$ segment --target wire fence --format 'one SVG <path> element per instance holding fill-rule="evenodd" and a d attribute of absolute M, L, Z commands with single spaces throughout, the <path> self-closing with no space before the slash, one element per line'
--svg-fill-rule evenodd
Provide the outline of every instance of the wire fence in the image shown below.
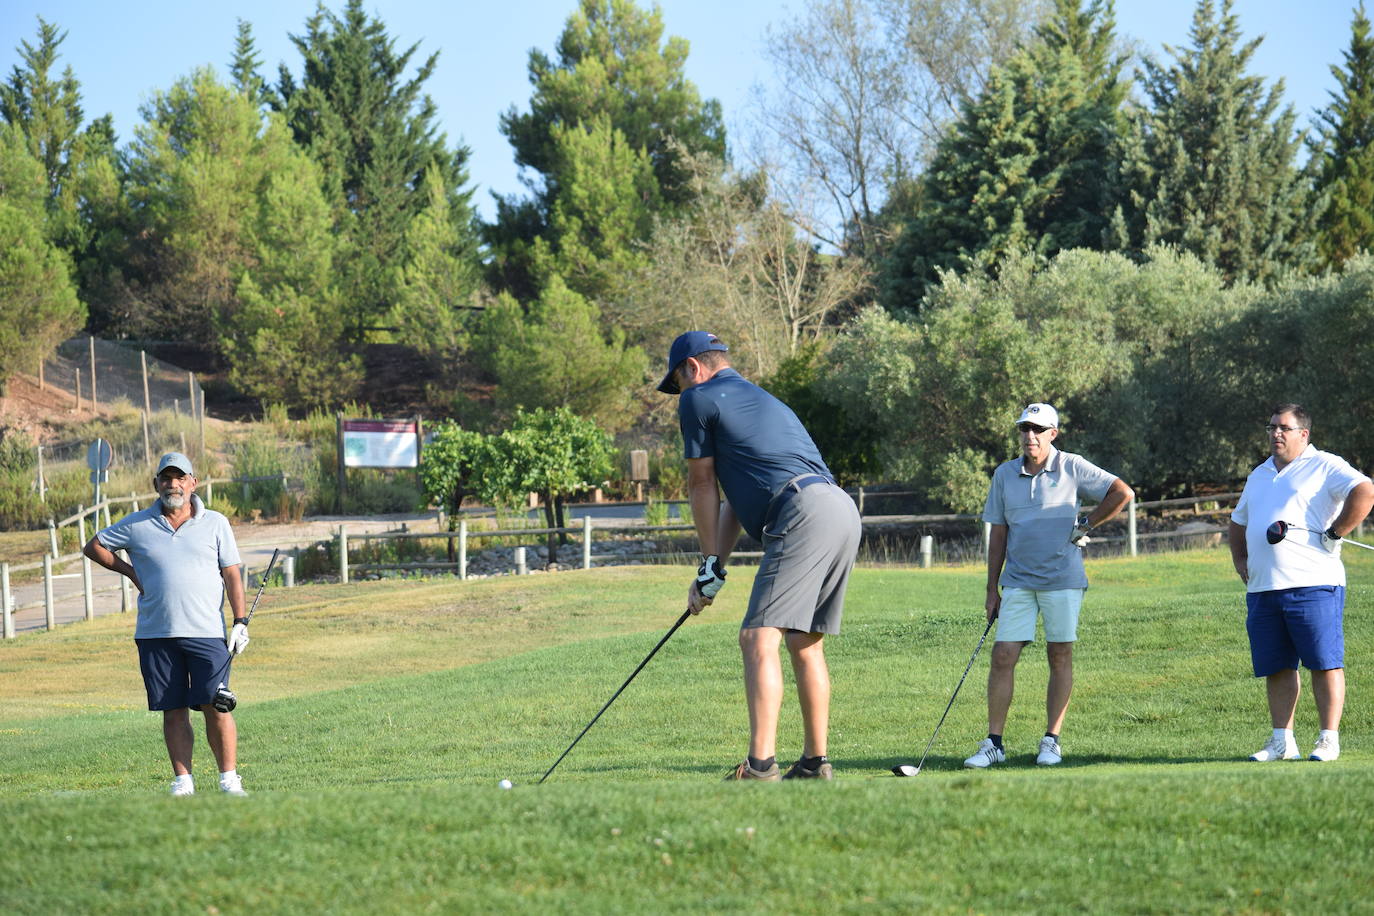
<path fill-rule="evenodd" d="M 82 336 L 64 341 L 57 349 L 56 354 L 43 362 L 40 377 L 43 386 L 64 392 L 79 406 L 97 407 L 123 401 L 149 412 L 168 411 L 198 419 L 204 402 L 204 392 L 194 373 L 148 355 L 145 349 L 133 344 Z"/>

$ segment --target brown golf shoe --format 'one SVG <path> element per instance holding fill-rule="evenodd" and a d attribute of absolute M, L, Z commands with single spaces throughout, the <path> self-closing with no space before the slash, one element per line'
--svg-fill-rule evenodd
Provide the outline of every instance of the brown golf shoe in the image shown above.
<path fill-rule="evenodd" d="M 810 779 L 833 780 L 833 767 L 828 761 L 822 763 L 815 770 L 804 768 L 800 759 L 793 764 L 782 778 L 786 780 L 795 779 Z"/>
<path fill-rule="evenodd" d="M 775 762 L 768 770 L 759 771 L 752 768 L 747 759 L 738 765 L 725 777 L 725 781 L 747 780 L 766 781 L 780 781 L 782 777 Z"/>

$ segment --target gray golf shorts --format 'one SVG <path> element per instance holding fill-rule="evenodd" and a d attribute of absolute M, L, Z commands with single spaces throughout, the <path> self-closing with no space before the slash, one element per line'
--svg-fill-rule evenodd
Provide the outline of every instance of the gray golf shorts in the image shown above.
<path fill-rule="evenodd" d="M 836 634 L 840 629 L 845 591 L 859 545 L 862 527 L 854 500 L 839 487 L 824 482 L 784 494 L 774 519 L 763 530 L 764 555 L 756 576 L 742 628 L 773 627 L 810 633 Z"/>

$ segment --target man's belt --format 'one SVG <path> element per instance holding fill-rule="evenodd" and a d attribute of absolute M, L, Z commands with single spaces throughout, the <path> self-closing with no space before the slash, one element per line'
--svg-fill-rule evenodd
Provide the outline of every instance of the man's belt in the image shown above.
<path fill-rule="evenodd" d="M 794 478 L 786 483 L 771 499 L 765 514 L 764 525 L 765 530 L 771 526 L 784 505 L 788 502 L 793 495 L 810 486 L 817 484 L 834 484 L 833 480 L 827 476 L 816 474 L 809 474 Z"/>

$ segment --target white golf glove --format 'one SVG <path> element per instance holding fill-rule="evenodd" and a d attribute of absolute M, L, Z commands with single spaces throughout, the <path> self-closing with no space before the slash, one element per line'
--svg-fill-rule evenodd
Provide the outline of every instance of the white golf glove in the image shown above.
<path fill-rule="evenodd" d="M 1321 539 L 1322 545 L 1325 550 L 1332 554 L 1339 554 L 1342 538 L 1334 533 L 1334 529 L 1329 528 L 1322 532 Z"/>
<path fill-rule="evenodd" d="M 246 623 L 234 623 L 226 642 L 229 653 L 231 657 L 241 654 L 246 648 L 250 640 Z"/>
<path fill-rule="evenodd" d="M 699 593 L 704 597 L 711 599 L 715 597 L 725 582 L 726 572 L 716 554 L 705 557 L 699 567 L 697 573 L 696 582 Z"/>
<path fill-rule="evenodd" d="M 1089 534 L 1090 529 L 1087 522 L 1088 516 L 1078 516 L 1069 538 L 1069 542 L 1076 547 L 1083 548 L 1091 541 Z"/>

